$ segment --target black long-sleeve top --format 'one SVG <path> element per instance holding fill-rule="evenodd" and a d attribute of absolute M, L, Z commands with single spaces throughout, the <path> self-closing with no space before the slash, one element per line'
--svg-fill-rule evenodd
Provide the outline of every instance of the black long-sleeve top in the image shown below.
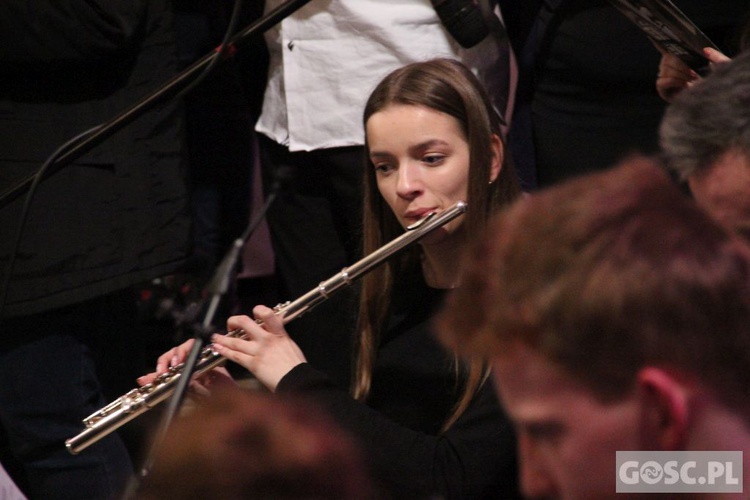
<path fill-rule="evenodd" d="M 510 423 L 503 414 L 490 380 L 484 384 L 467 410 L 448 431 L 441 433 L 440 428 L 450 414 L 459 396 L 453 357 L 438 344 L 429 328 L 429 318 L 442 300 L 444 291 L 429 288 L 420 281 L 399 287 L 390 316 L 389 327 L 380 342 L 370 397 L 366 404 L 355 401 L 347 392 L 335 386 L 329 378 L 309 364 L 298 365 L 279 382 L 277 392 L 301 392 L 321 403 L 343 427 L 357 438 L 371 465 L 375 479 L 396 498 L 517 498 L 514 438 Z"/>

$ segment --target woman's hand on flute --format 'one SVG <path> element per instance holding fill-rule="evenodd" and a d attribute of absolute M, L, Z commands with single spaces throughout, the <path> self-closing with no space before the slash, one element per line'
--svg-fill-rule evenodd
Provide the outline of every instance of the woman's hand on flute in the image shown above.
<path fill-rule="evenodd" d="M 273 391 L 283 376 L 300 363 L 306 362 L 304 354 L 288 335 L 279 317 L 269 307 L 258 306 L 252 311 L 261 324 L 246 316 L 232 316 L 227 323 L 228 331 L 243 329 L 248 340 L 217 334 L 212 335 L 212 347 L 216 352 L 248 369 L 265 386 Z M 194 340 L 191 339 L 161 355 L 157 361 L 156 370 L 137 379 L 137 383 L 142 386 L 152 382 L 160 375 L 167 372 L 171 368 L 185 361 L 193 345 Z M 200 394 L 205 394 L 208 387 L 223 378 L 231 378 L 226 370 L 217 368 L 202 375 L 191 383 L 191 389 Z"/>
<path fill-rule="evenodd" d="M 171 367 L 176 366 L 184 361 L 192 348 L 194 341 L 193 339 L 189 339 L 179 346 L 175 347 L 163 354 L 158 358 L 155 371 L 138 378 L 137 383 L 142 386 L 152 382 L 160 375 L 167 372 Z"/>
<path fill-rule="evenodd" d="M 234 316 L 229 318 L 227 325 L 229 331 L 240 329 L 244 330 L 247 340 L 219 335 L 212 336 L 213 348 L 216 352 L 248 369 L 260 382 L 274 392 L 280 380 L 291 370 L 298 365 L 307 361 L 304 355 L 298 346 L 288 335 L 279 316 L 274 313 L 273 309 L 263 306 L 256 306 L 253 310 L 254 317 L 262 323 L 260 324 L 248 316 Z"/>
<path fill-rule="evenodd" d="M 170 368 L 176 366 L 185 361 L 189 353 L 193 346 L 194 340 L 190 339 L 182 344 L 168 351 L 159 357 L 157 361 L 156 370 L 137 379 L 137 383 L 141 386 L 151 383 L 160 375 L 167 372 Z M 226 369 L 222 367 L 217 367 L 194 378 L 190 384 L 190 389 L 193 394 L 199 396 L 209 396 L 211 388 L 219 385 L 228 384 L 236 385 L 236 383 Z"/>

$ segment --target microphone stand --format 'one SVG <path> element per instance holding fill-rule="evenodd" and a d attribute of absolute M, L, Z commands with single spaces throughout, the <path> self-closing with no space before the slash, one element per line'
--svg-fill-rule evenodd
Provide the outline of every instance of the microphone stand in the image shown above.
<path fill-rule="evenodd" d="M 182 373 L 165 413 L 160 422 L 142 468 L 129 482 L 123 496 L 124 500 L 132 498 L 143 480 L 150 472 L 155 459 L 156 451 L 163 441 L 170 425 L 180 408 L 205 342 L 209 337 L 214 314 L 222 298 L 228 289 L 231 275 L 243 245 L 256 229 L 277 197 L 281 187 L 281 180 L 277 178 L 261 210 L 248 226 L 241 236 L 235 240 L 207 287 L 211 299 L 201 326 L 194 326 L 194 344 L 185 362 Z M 198 60 L 164 85 L 119 115 L 99 127 L 51 163 L 49 173 L 53 173 L 84 154 L 142 114 L 168 98 L 174 96 L 218 56 L 219 52 L 215 51 Z M 288 0 L 229 40 L 229 58 L 242 42 L 267 30 L 309 2 L 311 0 Z M 0 195 L 0 207 L 18 196 L 34 182 L 34 176 L 30 176 Z"/>
<path fill-rule="evenodd" d="M 171 424 L 180 409 L 196 367 L 202 353 L 204 345 L 210 341 L 210 336 L 214 330 L 212 324 L 215 313 L 221 300 L 229 288 L 230 280 L 241 250 L 246 242 L 252 235 L 265 217 L 270 207 L 278 196 L 282 186 L 281 180 L 277 177 L 261 209 L 249 223 L 242 235 L 235 240 L 222 261 L 216 269 L 212 278 L 206 287 L 206 291 L 211 295 L 208 308 L 200 325 L 189 325 L 193 332 L 193 345 L 185 361 L 175 388 L 157 428 L 151 446 L 141 469 L 128 486 L 124 499 L 132 498 L 143 479 L 151 472 L 156 456 L 156 452 L 164 440 Z M 205 298 L 196 309 L 200 311 L 205 303 Z"/>
<path fill-rule="evenodd" d="M 47 177 L 83 155 L 146 112 L 175 95 L 201 73 L 215 58 L 220 57 L 218 50 L 206 55 L 178 74 L 162 86 L 132 106 L 95 129 L 87 136 L 68 149 L 61 153 L 59 157 L 53 159 L 47 170 Z M 228 43 L 230 49 L 226 54 L 227 59 L 233 56 L 237 49 L 253 37 L 263 33 L 282 20 L 311 1 L 309 0 L 288 0 L 232 37 Z M 35 175 L 31 175 L 10 187 L 4 192 L 0 193 L 0 208 L 7 204 L 28 189 L 34 181 Z"/>

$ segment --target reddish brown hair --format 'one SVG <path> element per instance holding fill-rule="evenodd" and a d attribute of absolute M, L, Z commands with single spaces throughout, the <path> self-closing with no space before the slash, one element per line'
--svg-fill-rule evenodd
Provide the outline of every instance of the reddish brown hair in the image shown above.
<path fill-rule="evenodd" d="M 655 161 L 634 158 L 607 172 L 589 175 L 529 197 L 495 220 L 482 240 L 474 246 L 467 264 L 464 286 L 455 294 L 437 322 L 444 342 L 460 351 L 476 354 L 500 353 L 508 343 L 518 341 L 532 347 L 582 381 L 604 400 L 615 398 L 632 388 L 637 371 L 645 365 L 657 365 L 693 375 L 711 386 L 729 402 L 747 409 L 750 390 L 750 269 L 750 247 L 718 225 L 678 189 Z"/>

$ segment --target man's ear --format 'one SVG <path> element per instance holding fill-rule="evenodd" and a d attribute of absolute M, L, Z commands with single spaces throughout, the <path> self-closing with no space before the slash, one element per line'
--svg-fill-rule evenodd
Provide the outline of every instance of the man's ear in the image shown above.
<path fill-rule="evenodd" d="M 683 381 L 663 369 L 655 367 L 645 367 L 639 371 L 637 378 L 638 390 L 641 406 L 641 426 L 644 449 L 656 451 L 668 451 L 684 449 L 687 441 L 690 416 L 690 391 Z"/>
<path fill-rule="evenodd" d="M 489 183 L 492 183 L 496 180 L 502 168 L 503 161 L 505 152 L 502 140 L 495 134 L 492 134 L 491 139 L 492 162 L 491 166 Z"/>

